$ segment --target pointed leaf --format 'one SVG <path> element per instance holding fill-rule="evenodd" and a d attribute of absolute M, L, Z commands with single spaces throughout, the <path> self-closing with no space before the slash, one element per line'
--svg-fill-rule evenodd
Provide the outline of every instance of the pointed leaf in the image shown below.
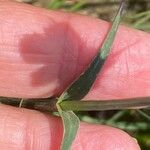
<path fill-rule="evenodd" d="M 113 22 L 110 30 L 101 48 L 98 53 L 95 57 L 92 62 L 85 71 L 86 72 L 83 72 L 79 78 L 71 84 L 67 90 L 61 95 L 59 100 L 61 101 L 68 100 L 81 100 L 89 91 L 95 80 L 97 76 L 97 75 L 102 67 L 109 53 L 113 42 L 119 25 L 121 19 L 124 3 L 122 2 L 117 14 Z"/>
<path fill-rule="evenodd" d="M 80 123 L 79 119 L 75 114 L 73 111 L 65 111 L 61 110 L 61 109 L 58 105 L 58 109 L 63 122 L 64 129 L 63 138 L 61 146 L 61 150 L 70 150 L 72 144 L 75 138 L 77 131 L 79 127 L 79 123 Z"/>

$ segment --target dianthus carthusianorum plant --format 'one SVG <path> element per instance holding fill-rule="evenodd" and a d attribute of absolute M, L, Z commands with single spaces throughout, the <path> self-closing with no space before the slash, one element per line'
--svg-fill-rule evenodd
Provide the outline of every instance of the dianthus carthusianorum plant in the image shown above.
<path fill-rule="evenodd" d="M 58 111 L 60 116 L 61 117 L 63 122 L 64 130 L 63 138 L 61 146 L 61 150 L 68 150 L 70 149 L 77 132 L 79 127 L 80 123 L 78 116 L 73 112 L 75 111 L 79 111 L 112 110 L 128 109 L 141 108 L 145 108 L 149 109 L 150 107 L 150 98 L 148 97 L 144 97 L 134 98 L 123 100 L 113 100 L 101 101 L 103 100 L 97 101 L 92 100 L 90 101 L 80 101 L 81 99 L 83 100 L 84 96 L 88 93 L 96 79 L 97 75 L 100 71 L 104 64 L 107 59 L 117 31 L 123 12 L 124 5 L 124 1 L 122 1 L 119 8 L 118 12 L 112 23 L 111 27 L 101 47 L 92 61 L 83 73 L 59 96 L 61 97 L 56 98 L 36 100 L 22 100 L 20 104 L 21 108 L 22 107 L 39 110 L 42 111 Z M 0 101 L 6 104 L 17 106 L 19 102 L 15 99 L 11 100 L 7 99 L 8 100 L 1 99 Z M 146 118 L 150 120 L 150 117 L 146 114 L 144 112 L 140 111 Z"/>

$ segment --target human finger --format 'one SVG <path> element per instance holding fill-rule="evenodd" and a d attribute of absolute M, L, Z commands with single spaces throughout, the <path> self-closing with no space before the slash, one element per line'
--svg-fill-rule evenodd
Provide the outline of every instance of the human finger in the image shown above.
<path fill-rule="evenodd" d="M 90 62 L 97 52 L 107 33 L 109 27 L 108 23 L 100 20 L 91 18 L 84 16 L 60 12 L 52 11 L 12 2 L 0 2 L 0 20 L 1 22 L 0 27 L 1 31 L 0 36 L 0 95 L 10 97 L 34 98 L 41 97 L 47 97 L 56 95 L 64 90 L 85 68 Z M 150 34 L 120 26 L 109 57 L 103 69 L 99 75 L 92 89 L 86 97 L 86 99 L 106 99 L 145 96 L 149 96 L 150 92 L 149 76 L 150 72 L 149 68 L 150 64 L 149 57 L 150 59 L 150 53 L 149 49 L 150 45 Z"/>
<path fill-rule="evenodd" d="M 18 150 L 59 150 L 62 138 L 62 124 L 59 118 L 46 114 L 32 110 L 30 110 L 3 105 L 1 103 L 0 108 L 0 145 L 1 149 L 6 150 L 11 150 L 9 149 Z M 72 150 L 94 150 L 92 149 L 99 150 L 112 150 L 116 149 L 123 150 L 140 150 L 140 149 L 136 141 L 126 133 L 118 129 L 113 128 L 102 125 L 98 125 L 83 123 L 81 123 L 78 133 L 74 142 L 72 146 Z"/>

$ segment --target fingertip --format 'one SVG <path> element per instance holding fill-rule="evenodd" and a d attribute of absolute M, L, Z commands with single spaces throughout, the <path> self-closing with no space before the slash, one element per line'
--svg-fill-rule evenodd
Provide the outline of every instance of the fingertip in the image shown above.
<path fill-rule="evenodd" d="M 93 57 L 94 57 L 102 43 L 108 31 L 109 23 L 105 22 L 101 20 L 83 16 L 61 12 L 45 10 L 44 9 L 22 4 L 10 2 L 3 2 L 0 6 L 1 11 L 0 16 L 1 23 L 0 46 L 1 53 L 0 54 L 0 95 L 11 97 L 32 98 L 36 98 L 49 97 L 58 95 L 75 79 L 82 73 Z M 149 77 L 150 73 L 149 68 L 150 64 L 149 57 L 149 49 L 150 45 L 149 38 L 149 34 L 124 27 L 121 26 L 118 31 L 111 53 L 97 79 L 89 93 L 84 99 L 112 99 L 132 97 L 138 97 L 149 96 L 150 90 Z"/>
<path fill-rule="evenodd" d="M 62 124 L 61 124 L 59 119 L 50 115 L 41 113 L 37 111 L 24 109 L 20 108 L 17 108 L 4 105 L 0 105 L 0 123 L 1 121 L 0 128 L 0 145 L 1 149 L 7 149 L 24 150 L 34 150 L 32 149 L 39 150 L 50 150 L 50 149 L 54 150 L 59 150 L 62 136 Z"/>
<path fill-rule="evenodd" d="M 140 150 L 140 148 L 136 140 L 129 135 L 125 132 L 120 130 L 112 127 L 101 125 L 90 124 L 82 123 L 80 127 L 79 133 L 73 146 L 73 150 L 79 149 L 92 150 L 93 150 L 94 147 L 94 150 Z"/>
<path fill-rule="evenodd" d="M 62 124 L 60 119 L 56 117 L 36 111 L 2 105 L 0 105 L 0 145 L 1 149 L 32 150 L 34 149 L 39 150 L 59 150 L 62 138 L 63 130 Z M 116 149 L 120 150 L 140 150 L 138 143 L 130 136 L 126 133 L 118 129 L 102 125 L 89 124 L 85 123 L 81 123 L 76 137 L 74 142 L 72 146 L 72 150 L 78 150 L 82 149 L 89 150 L 93 150 L 93 148 L 96 150 L 112 150 Z"/>

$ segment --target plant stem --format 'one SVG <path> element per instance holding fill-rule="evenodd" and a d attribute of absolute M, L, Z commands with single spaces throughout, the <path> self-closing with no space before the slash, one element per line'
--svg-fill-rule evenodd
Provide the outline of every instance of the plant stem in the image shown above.
<path fill-rule="evenodd" d="M 143 98 L 134 98 L 128 99 L 114 100 L 92 101 L 64 101 L 59 105 L 61 106 L 63 110 L 82 111 L 93 111 L 100 110 L 98 111 L 107 110 L 114 110 L 131 109 L 137 109 L 146 108 L 150 108 L 150 97 L 145 97 Z"/>
<path fill-rule="evenodd" d="M 83 101 L 85 100 L 79 101 L 64 101 L 60 103 L 60 107 L 64 110 L 69 111 L 67 110 L 78 111 L 95 111 L 110 110 L 114 110 L 131 109 L 135 109 L 150 108 L 150 97 L 139 97 L 137 98 L 124 99 L 112 100 L 100 100 L 94 101 L 96 100 Z M 21 107 L 29 109 L 32 109 L 41 111 L 46 112 L 57 111 L 56 105 L 57 101 L 57 99 L 53 98 L 48 98 L 44 99 L 44 98 L 42 99 L 24 99 L 22 102 Z M 19 107 L 20 103 L 21 100 L 13 98 L 4 98 L 0 97 L 0 103 L 18 107 Z"/>
<path fill-rule="evenodd" d="M 37 110 L 45 112 L 57 111 L 56 105 L 57 99 L 53 98 L 45 98 L 41 99 L 43 98 L 37 99 L 23 99 L 19 100 L 18 98 L 10 98 L 0 97 L 0 103 L 13 106 L 17 107 L 21 107 L 24 108 Z"/>

